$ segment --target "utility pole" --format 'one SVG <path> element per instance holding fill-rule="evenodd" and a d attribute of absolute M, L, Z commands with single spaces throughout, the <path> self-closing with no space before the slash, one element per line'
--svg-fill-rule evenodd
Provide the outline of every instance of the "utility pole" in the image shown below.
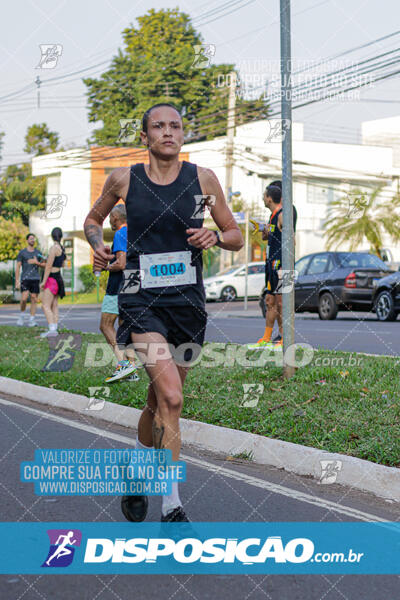
<path fill-rule="evenodd" d="M 39 110 L 40 106 L 40 89 L 41 81 L 39 76 L 38 75 L 35 81 L 35 82 L 37 86 L 37 107 Z"/>
<path fill-rule="evenodd" d="M 293 365 L 294 347 L 294 243 L 292 189 L 292 124 L 291 85 L 291 45 L 290 0 L 280 0 L 280 31 L 281 53 L 281 129 L 283 137 L 282 142 L 282 187 L 283 209 L 282 252 L 283 287 L 282 302 L 283 350 L 283 374 L 286 379 L 294 375 L 296 369 Z M 291 283 L 285 286 L 285 281 Z M 291 364 L 288 364 L 288 357 Z M 289 290 L 284 289 L 289 286 Z"/>
<path fill-rule="evenodd" d="M 244 311 L 247 311 L 248 305 L 248 264 L 249 242 L 249 211 L 246 207 L 245 216 L 245 286 L 244 307 Z"/>
<path fill-rule="evenodd" d="M 225 187 L 225 196 L 229 207 L 232 209 L 232 186 L 233 164 L 234 139 L 235 123 L 236 86 L 236 72 L 232 71 L 229 75 L 229 94 L 228 103 L 227 126 L 226 160 Z M 220 255 L 220 270 L 229 265 L 232 264 L 232 255 L 230 251 L 224 250 L 222 248 Z"/>

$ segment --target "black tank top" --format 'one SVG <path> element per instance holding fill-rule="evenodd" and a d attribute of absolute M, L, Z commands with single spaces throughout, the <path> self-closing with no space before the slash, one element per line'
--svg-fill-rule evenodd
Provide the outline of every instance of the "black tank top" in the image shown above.
<path fill-rule="evenodd" d="M 280 268 L 282 259 L 282 233 L 278 226 L 278 218 L 282 211 L 282 207 L 279 210 L 272 214 L 269 222 L 270 226 L 269 234 L 268 239 L 268 261 L 274 261 L 274 268 Z"/>
<path fill-rule="evenodd" d="M 187 242 L 189 236 L 185 230 L 189 228 L 201 228 L 203 224 L 203 214 L 198 209 L 200 200 L 194 196 L 201 196 L 202 192 L 195 164 L 183 161 L 178 177 L 171 184 L 163 185 L 153 183 L 147 175 L 143 164 L 132 165 L 130 171 L 130 182 L 126 202 L 128 232 L 127 263 L 123 281 L 120 291 L 120 303 L 125 306 L 137 305 L 170 306 L 183 306 L 192 305 L 205 307 L 205 294 L 202 277 L 203 264 L 202 257 L 202 250 L 196 248 Z M 129 292 L 133 287 L 125 285 L 131 273 L 140 270 L 140 255 L 147 254 L 170 253 L 179 251 L 191 251 L 190 263 L 196 270 L 196 283 L 159 287 L 143 287 L 142 281 L 137 281 L 134 294 Z"/>
<path fill-rule="evenodd" d="M 53 265 L 51 266 L 61 268 L 66 258 L 66 255 L 63 247 L 59 244 L 62 251 L 62 254 L 54 258 Z"/>

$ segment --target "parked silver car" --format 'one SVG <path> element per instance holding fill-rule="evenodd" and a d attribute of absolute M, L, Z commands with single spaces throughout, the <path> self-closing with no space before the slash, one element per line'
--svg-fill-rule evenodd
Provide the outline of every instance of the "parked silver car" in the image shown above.
<path fill-rule="evenodd" d="M 211 277 L 204 279 L 204 283 L 207 301 L 213 300 L 232 301 L 245 295 L 245 265 L 235 265 L 224 270 Z M 258 297 L 265 283 L 265 262 L 252 262 L 248 264 L 248 297 Z"/>

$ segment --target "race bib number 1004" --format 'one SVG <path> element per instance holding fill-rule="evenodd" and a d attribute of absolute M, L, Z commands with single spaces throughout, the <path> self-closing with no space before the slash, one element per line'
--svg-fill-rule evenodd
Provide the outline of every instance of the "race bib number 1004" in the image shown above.
<path fill-rule="evenodd" d="M 196 283 L 196 268 L 191 265 L 191 251 L 177 251 L 179 252 L 148 254 L 143 254 L 139 256 L 140 264 L 140 268 L 144 273 L 142 284 L 142 288 L 150 288 L 186 285 Z"/>

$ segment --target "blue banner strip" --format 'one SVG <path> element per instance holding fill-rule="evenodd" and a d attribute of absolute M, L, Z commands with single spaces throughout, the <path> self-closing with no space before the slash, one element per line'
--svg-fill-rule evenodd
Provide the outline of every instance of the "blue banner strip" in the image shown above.
<path fill-rule="evenodd" d="M 1 574 L 192 574 L 400 574 L 400 523 L 331 523 L 299 522 L 269 523 L 249 522 L 181 523 L 177 524 L 151 523 L 134 523 L 86 522 L 62 523 L 58 522 L 36 523 L 11 522 L 0 524 L 0 532 L 3 550 L 0 565 Z"/>

